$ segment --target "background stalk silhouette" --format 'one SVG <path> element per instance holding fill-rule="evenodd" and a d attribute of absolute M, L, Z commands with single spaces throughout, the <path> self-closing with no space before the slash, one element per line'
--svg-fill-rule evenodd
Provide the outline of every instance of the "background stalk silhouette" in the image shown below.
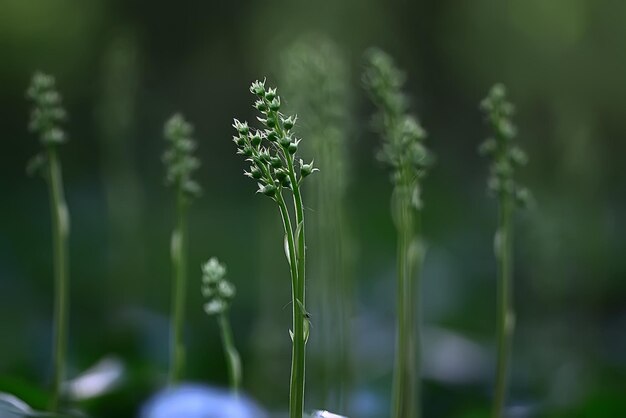
<path fill-rule="evenodd" d="M 415 418 L 421 416 L 421 392 L 420 385 L 421 363 L 420 282 L 421 266 L 424 255 L 420 217 L 423 206 L 420 191 L 420 183 L 432 161 L 432 156 L 423 144 L 426 134 L 416 118 L 408 113 L 408 100 L 402 91 L 405 80 L 404 74 L 397 69 L 389 56 L 380 50 L 372 49 L 366 55 L 366 66 L 363 78 L 364 84 L 378 110 L 373 123 L 383 139 L 378 157 L 392 169 L 393 192 L 391 206 L 392 215 L 397 232 L 397 305 L 396 347 L 392 396 L 392 407 L 391 416 L 395 418 Z"/>
<path fill-rule="evenodd" d="M 69 305 L 69 267 L 68 244 L 70 221 L 63 188 L 62 171 L 58 153 L 58 146 L 67 140 L 65 132 L 58 126 L 66 117 L 66 112 L 62 105 L 62 97 L 56 90 L 54 77 L 38 72 L 33 77 L 26 96 L 34 102 L 29 125 L 30 130 L 37 133 L 44 150 L 33 158 L 26 169 L 31 173 L 42 168 L 48 184 L 50 200 L 51 217 L 54 279 L 53 344 L 52 394 L 50 408 L 55 412 L 59 410 L 62 384 L 65 378 Z"/>
<path fill-rule="evenodd" d="M 350 321 L 354 296 L 351 260 L 353 244 L 345 207 L 346 190 L 349 164 L 348 139 L 350 125 L 351 95 L 348 63 L 343 53 L 333 41 L 325 37 L 311 34 L 295 41 L 281 55 L 279 74 L 285 91 L 290 99 L 287 108 L 293 112 L 307 115 L 306 124 L 298 125 L 298 133 L 308 138 L 302 147 L 302 153 L 308 158 L 315 156 L 317 163 L 323 167 L 316 181 L 305 193 L 309 205 L 314 209 L 308 216 L 309 239 L 315 249 L 310 255 L 309 289 L 312 295 L 311 314 L 315 318 L 316 332 L 311 339 L 309 358 L 313 372 L 309 376 L 315 401 L 322 407 L 334 412 L 348 415 L 347 404 L 352 380 L 351 335 Z"/>
<path fill-rule="evenodd" d="M 169 380 L 170 384 L 175 384 L 180 380 L 184 370 L 185 356 L 184 329 L 186 302 L 186 272 L 187 212 L 188 206 L 192 198 L 197 197 L 201 192 L 201 188 L 190 176 L 199 166 L 199 160 L 192 155 L 197 143 L 192 139 L 193 127 L 180 114 L 176 114 L 167 121 L 164 128 L 164 136 L 170 145 L 163 155 L 163 161 L 167 168 L 166 183 L 175 189 L 175 202 L 176 222 L 171 241 L 171 257 L 173 273 L 172 282 L 172 304 L 170 340 L 170 361 Z"/>
<path fill-rule="evenodd" d="M 240 356 L 238 351 L 235 346 L 231 327 L 228 315 L 230 304 L 235 295 L 236 291 L 234 285 L 226 279 L 226 266 L 220 263 L 218 259 L 213 257 L 202 266 L 203 277 L 201 290 L 204 297 L 208 300 L 204 305 L 205 312 L 210 316 L 215 316 L 217 320 L 220 330 L 223 348 L 227 364 L 230 386 L 234 393 L 238 392 L 241 386 L 242 374 L 242 369 Z"/>
<path fill-rule="evenodd" d="M 513 335 L 515 326 L 515 317 L 513 305 L 513 215 L 515 204 L 526 205 L 531 197 L 527 189 L 518 185 L 515 180 L 515 169 L 526 164 L 528 159 L 525 153 L 512 143 L 517 131 L 511 120 L 515 107 L 507 101 L 505 86 L 496 83 L 491 89 L 488 95 L 481 103 L 481 108 L 492 131 L 493 136 L 485 140 L 480 147 L 480 152 L 490 157 L 492 161 L 488 183 L 488 189 L 498 198 L 498 227 L 494 240 L 494 249 L 497 262 L 497 352 L 495 385 L 492 418 L 503 418 L 506 401 Z"/>

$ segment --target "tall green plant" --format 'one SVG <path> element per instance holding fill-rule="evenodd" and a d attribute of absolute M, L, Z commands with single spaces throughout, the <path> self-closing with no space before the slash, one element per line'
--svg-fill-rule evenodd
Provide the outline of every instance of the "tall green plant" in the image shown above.
<path fill-rule="evenodd" d="M 29 162 L 28 171 L 43 169 L 49 190 L 52 226 L 52 238 L 54 273 L 54 308 L 53 323 L 54 329 L 52 394 L 51 407 L 52 411 L 58 411 L 61 393 L 61 385 L 65 377 L 67 336 L 69 303 L 69 268 L 68 243 L 70 228 L 70 220 L 63 189 L 62 171 L 59 156 L 59 146 L 67 141 L 67 137 L 60 125 L 66 118 L 66 112 L 62 105 L 62 98 L 56 89 L 55 79 L 51 76 L 37 71 L 33 77 L 26 95 L 34 104 L 30 119 L 29 130 L 38 134 L 43 150 Z"/>
<path fill-rule="evenodd" d="M 163 156 L 163 161 L 167 169 L 166 178 L 166 184 L 172 186 L 175 192 L 176 202 L 176 223 L 171 240 L 171 257 L 173 269 L 172 296 L 171 331 L 170 351 L 171 355 L 169 380 L 170 384 L 174 384 L 180 380 L 184 369 L 185 355 L 185 350 L 183 330 L 186 306 L 185 302 L 186 290 L 186 273 L 187 209 L 192 199 L 201 193 L 201 189 L 198 183 L 190 177 L 199 166 L 199 160 L 192 155 L 196 148 L 196 142 L 192 139 L 193 131 L 193 126 L 184 119 L 182 115 L 176 114 L 167 121 L 164 128 L 164 136 L 169 146 Z"/>
<path fill-rule="evenodd" d="M 233 126 L 238 133 L 233 139 L 238 148 L 237 153 L 243 155 L 250 164 L 250 171 L 244 173 L 259 184 L 257 192 L 265 195 L 277 203 L 282 220 L 285 235 L 284 246 L 290 269 L 292 293 L 292 313 L 293 329 L 290 333 L 293 340 L 289 404 L 290 418 L 302 418 L 304 405 L 305 367 L 305 352 L 309 331 L 309 316 L 306 310 L 305 291 L 305 240 L 304 207 L 302 199 L 301 186 L 302 180 L 316 170 L 311 163 L 307 164 L 300 160 L 296 168 L 296 154 L 300 140 L 295 138 L 292 133 L 297 117 L 287 116 L 280 112 L 281 100 L 275 88 L 266 89 L 265 82 L 255 81 L 249 89 L 257 98 L 254 106 L 263 116 L 258 118 L 262 125 L 262 129 L 251 129 L 246 122 L 235 119 Z M 289 206 L 295 216 L 295 222 L 291 220 Z M 292 205 L 286 198 L 290 193 L 292 197 Z"/>
<path fill-rule="evenodd" d="M 480 152 L 492 158 L 487 188 L 497 197 L 499 207 L 498 226 L 494 241 L 494 249 L 498 267 L 497 314 L 497 358 L 495 392 L 492 413 L 492 418 L 502 418 L 506 400 L 510 358 L 515 322 L 515 316 L 513 306 L 513 212 L 516 204 L 526 204 L 529 199 L 529 193 L 527 189 L 518 185 L 515 179 L 515 168 L 525 165 L 528 159 L 524 151 L 512 143 L 517 131 L 511 120 L 514 110 L 514 105 L 507 101 L 505 86 L 496 83 L 491 89 L 487 97 L 481 102 L 480 107 L 493 134 L 480 145 Z"/>
<path fill-rule="evenodd" d="M 392 199 L 392 215 L 397 231 L 397 330 L 391 416 L 397 418 L 412 418 L 421 416 L 420 373 L 421 331 L 420 316 L 420 271 L 424 255 L 421 227 L 421 211 L 423 207 L 420 190 L 421 181 L 432 161 L 431 153 L 423 145 L 426 133 L 415 117 L 408 112 L 408 98 L 402 91 L 406 76 L 395 67 L 391 57 L 379 50 L 373 49 L 366 54 L 366 67 L 363 77 L 365 87 L 378 109 L 374 122 L 383 142 L 378 157 L 392 169 L 393 194 Z"/>
<path fill-rule="evenodd" d="M 217 258 L 213 257 L 206 262 L 202 267 L 202 284 L 201 289 L 203 296 L 208 300 L 204 305 L 205 312 L 210 316 L 215 316 L 220 328 L 222 343 L 225 354 L 228 367 L 230 387 L 236 394 L 241 386 L 242 374 L 242 369 L 240 356 L 235 346 L 231 327 L 228 315 L 230 304 L 235 295 L 236 290 L 233 284 L 226 279 L 226 266 L 220 262 Z"/>
<path fill-rule="evenodd" d="M 349 68 L 344 55 L 337 45 L 329 39 L 322 36 L 310 35 L 297 40 L 286 50 L 281 58 L 280 79 L 289 98 L 288 110 L 307 115 L 307 123 L 298 127 L 298 133 L 307 137 L 307 142 L 303 143 L 302 152 L 304 156 L 315 156 L 317 162 L 324 167 L 317 180 L 305 193 L 309 205 L 314 208 L 308 218 L 309 240 L 315 249 L 309 256 L 311 268 L 309 273 L 311 294 L 315 296 L 312 302 L 311 312 L 316 319 L 316 332 L 312 339 L 309 360 L 317 377 L 315 391 L 320 394 L 320 406 L 339 413 L 348 414 L 346 410 L 352 372 L 351 367 L 350 319 L 352 311 L 353 283 L 351 271 L 350 234 L 346 217 L 345 198 L 349 164 L 348 142 L 350 119 L 351 97 Z"/>

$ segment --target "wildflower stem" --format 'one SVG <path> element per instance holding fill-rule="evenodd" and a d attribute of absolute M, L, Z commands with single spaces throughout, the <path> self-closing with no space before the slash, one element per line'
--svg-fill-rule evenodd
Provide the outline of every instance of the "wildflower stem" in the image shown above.
<path fill-rule="evenodd" d="M 295 385 L 291 390 L 296 392 L 293 401 L 292 410 L 291 415 L 295 418 L 301 418 L 303 413 L 304 403 L 305 367 L 305 361 L 306 339 L 304 329 L 306 318 L 304 317 L 305 301 L 305 246 L 303 210 L 302 203 L 299 192 L 294 191 L 294 195 L 296 202 L 296 209 L 297 219 L 299 223 L 298 246 L 297 260 L 298 264 L 298 294 L 297 298 L 298 306 L 294 306 L 297 319 L 294 345 L 295 361 L 297 365 L 296 374 Z"/>
<path fill-rule="evenodd" d="M 176 384 L 181 378 L 184 367 L 185 351 L 183 330 L 184 326 L 186 283 L 186 267 L 185 263 L 186 239 L 186 203 L 184 193 L 180 186 L 177 192 L 177 223 L 172 235 L 172 242 L 171 255 L 174 272 L 173 283 L 173 300 L 171 324 L 171 350 L 170 373 L 170 384 Z"/>
<path fill-rule="evenodd" d="M 486 98 L 482 100 L 480 106 L 492 131 L 492 135 L 481 144 L 479 151 L 492 159 L 488 184 L 489 189 L 498 199 L 498 227 L 494 241 L 494 249 L 497 262 L 497 307 L 496 316 L 497 338 L 497 355 L 495 385 L 492 418 L 502 418 L 506 402 L 510 361 L 515 320 L 513 305 L 513 226 L 512 221 L 515 205 L 523 206 L 529 203 L 531 196 L 528 190 L 517 183 L 515 176 L 516 169 L 527 164 L 528 158 L 524 151 L 512 142 L 518 131 L 511 120 L 516 108 L 507 100 L 506 87 L 501 84 L 496 84 L 490 90 Z"/>
<path fill-rule="evenodd" d="M 495 391 L 492 418 L 502 418 L 506 400 L 511 348 L 514 329 L 514 312 L 512 304 L 513 291 L 512 286 L 512 228 L 511 221 L 513 209 L 513 196 L 509 193 L 500 193 L 499 212 L 499 226 L 496 241 L 496 254 L 498 261 L 497 319 L 497 358 Z"/>
<path fill-rule="evenodd" d="M 290 401 L 289 406 L 290 418 L 302 418 L 304 406 L 305 352 L 304 315 L 302 310 L 304 306 L 304 275 L 300 276 L 300 271 L 304 270 L 304 237 L 301 229 L 297 252 L 293 230 L 286 205 L 281 194 L 276 196 L 286 234 L 290 261 L 290 270 L 292 281 L 292 309 L 293 331 L 292 359 L 290 385 Z M 296 199 L 294 190 L 294 202 L 299 202 L 302 211 L 301 199 Z M 296 209 L 296 220 L 298 220 L 298 209 Z"/>
<path fill-rule="evenodd" d="M 173 187 L 175 198 L 176 223 L 171 238 L 172 284 L 172 298 L 170 334 L 170 360 L 169 381 L 170 385 L 178 383 L 183 375 L 185 363 L 184 325 L 186 302 L 186 290 L 187 210 L 191 200 L 201 194 L 201 187 L 192 177 L 192 173 L 199 167 L 200 162 L 193 154 L 196 148 L 196 144 L 192 137 L 193 133 L 193 126 L 180 114 L 175 114 L 167 120 L 164 126 L 164 136 L 169 145 L 162 158 L 166 168 L 166 184 Z"/>
<path fill-rule="evenodd" d="M 51 409 L 56 412 L 59 408 L 61 386 L 65 374 L 67 335 L 67 326 L 69 297 L 68 292 L 68 252 L 69 218 L 63 190 L 61 167 L 58 158 L 56 146 L 50 144 L 47 148 L 48 158 L 48 174 L 51 209 L 54 267 L 55 292 L 54 311 L 54 341 L 52 394 Z"/>
<path fill-rule="evenodd" d="M 238 154 L 244 155 L 251 164 L 250 171 L 244 174 L 258 181 L 258 192 L 268 196 L 278 204 L 284 228 L 286 245 L 286 253 L 289 262 L 292 285 L 292 318 L 293 322 L 292 341 L 292 358 L 290 384 L 289 411 L 290 418 L 302 418 L 304 405 L 305 347 L 308 334 L 308 315 L 305 309 L 305 259 L 304 210 L 300 189 L 300 183 L 303 178 L 318 170 L 314 168 L 312 163 L 306 165 L 301 159 L 298 173 L 294 166 L 294 155 L 297 151 L 299 141 L 290 132 L 297 120 L 296 116 L 286 116 L 279 111 L 281 101 L 275 88 L 266 89 L 264 82 L 254 81 L 249 90 L 258 97 L 254 107 L 265 117 L 257 119 L 264 125 L 264 129 L 251 129 L 246 122 L 235 119 L 233 126 L 239 134 L 233 138 L 238 147 Z M 293 212 L 295 216 L 295 226 L 291 222 L 289 211 L 283 193 L 289 190 L 293 193 Z"/>
<path fill-rule="evenodd" d="M 397 293 L 397 337 L 393 389 L 392 417 L 399 418 L 415 418 L 420 417 L 418 381 L 420 370 L 419 357 L 420 331 L 420 324 L 416 317 L 419 300 L 418 299 L 420 256 L 414 244 L 419 236 L 416 225 L 419 214 L 411 205 L 410 187 L 401 183 L 394 189 L 394 196 L 396 208 L 396 226 L 398 231 L 397 268 L 398 272 Z"/>
<path fill-rule="evenodd" d="M 240 356 L 234 344 L 230 322 L 226 313 L 222 312 L 218 317 L 218 321 L 221 332 L 222 341 L 226 356 L 228 369 L 230 386 L 234 393 L 238 393 L 241 385 L 241 378 L 242 374 L 241 369 L 241 361 Z"/>
<path fill-rule="evenodd" d="M 392 201 L 392 212 L 398 235 L 397 276 L 397 328 L 396 353 L 392 394 L 392 406 L 391 417 L 396 418 L 417 418 L 421 416 L 420 372 L 421 368 L 420 348 L 421 322 L 419 316 L 420 302 L 420 271 L 424 253 L 421 237 L 420 213 L 423 206 L 420 194 L 420 184 L 428 169 L 432 164 L 432 155 L 423 144 L 426 133 L 415 117 L 408 112 L 408 99 L 402 91 L 405 79 L 404 74 L 396 68 L 391 58 L 382 51 L 373 49 L 367 54 L 368 64 L 363 77 L 365 86 L 379 110 L 375 120 L 383 140 L 379 158 L 390 165 L 393 170 L 392 179 L 394 186 Z"/>

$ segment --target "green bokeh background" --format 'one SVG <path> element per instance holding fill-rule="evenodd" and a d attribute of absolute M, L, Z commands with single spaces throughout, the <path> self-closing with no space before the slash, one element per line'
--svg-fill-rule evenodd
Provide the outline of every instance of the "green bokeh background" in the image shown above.
<path fill-rule="evenodd" d="M 49 210 L 45 182 L 25 175 L 25 164 L 38 150 L 37 139 L 26 131 L 29 108 L 23 93 L 35 69 L 55 74 L 71 117 L 67 126 L 71 140 L 62 149 L 65 186 L 72 219 L 70 376 L 78 373 L 106 355 L 116 355 L 128 365 L 129 377 L 122 390 L 84 406 L 95 417 L 134 416 L 140 403 L 160 384 L 167 368 L 167 319 L 170 297 L 169 237 L 173 223 L 173 198 L 163 184 L 161 124 L 175 111 L 182 111 L 195 125 L 202 166 L 197 174 L 205 195 L 190 208 L 190 282 L 188 298 L 188 379 L 222 385 L 227 381 L 216 324 L 201 311 L 200 263 L 214 254 L 227 263 L 239 293 L 231 311 L 235 337 L 243 355 L 245 389 L 272 412 L 286 408 L 289 365 L 289 282 L 277 212 L 269 200 L 254 195 L 255 185 L 241 175 L 244 166 L 231 141 L 231 118 L 253 119 L 248 83 L 264 76 L 274 85 L 282 49 L 300 36 L 313 32 L 330 37 L 343 49 L 351 66 L 354 108 L 349 147 L 348 217 L 355 244 L 357 293 L 353 331 L 356 344 L 355 405 L 371 405 L 369 417 L 386 416 L 391 378 L 394 306 L 394 230 L 389 215 L 390 187 L 387 174 L 374 157 L 378 141 L 368 125 L 372 108 L 359 85 L 363 51 L 370 46 L 383 47 L 407 71 L 412 107 L 429 133 L 428 143 L 438 159 L 424 186 L 424 229 L 429 248 L 424 273 L 425 325 L 465 338 L 492 354 L 495 319 L 495 264 L 491 247 L 497 207 L 484 191 L 488 165 L 475 151 L 486 133 L 477 104 L 494 82 L 505 82 L 518 110 L 519 143 L 529 152 L 531 164 L 519 174 L 535 195 L 536 207 L 517 216 L 515 298 L 517 318 L 510 402 L 528 417 L 626 417 L 626 263 L 625 250 L 626 172 L 626 3 L 614 0 L 306 1 L 207 1 L 1 0 L 0 5 L 0 379 L 4 390 L 28 385 L 45 389 L 50 371 L 52 289 Z M 458 383 L 427 377 L 424 402 L 427 417 L 483 417 L 490 404 L 491 364 L 476 379 Z M 315 387 L 309 386 L 309 409 L 315 408 Z"/>

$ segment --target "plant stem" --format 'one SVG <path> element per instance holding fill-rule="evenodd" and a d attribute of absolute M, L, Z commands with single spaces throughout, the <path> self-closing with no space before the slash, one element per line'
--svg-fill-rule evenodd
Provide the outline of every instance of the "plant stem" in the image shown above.
<path fill-rule="evenodd" d="M 51 409 L 56 413 L 59 409 L 62 382 L 65 376 L 68 312 L 69 308 L 68 275 L 68 248 L 69 226 L 69 216 L 64 196 L 61 169 L 56 148 L 48 145 L 48 174 L 51 210 L 53 247 L 55 292 L 54 311 L 54 353 Z"/>
<path fill-rule="evenodd" d="M 292 281 L 292 310 L 293 332 L 292 358 L 290 384 L 290 403 L 289 401 L 290 418 L 302 418 L 304 405 L 303 406 L 304 390 L 304 347 L 305 343 L 304 326 L 305 319 L 300 304 L 304 306 L 303 301 L 300 297 L 301 293 L 301 281 L 299 276 L 300 258 L 295 246 L 294 231 L 292 227 L 288 211 L 282 195 L 278 194 L 276 199 L 279 207 L 286 235 L 289 255 L 290 270 Z"/>
<path fill-rule="evenodd" d="M 297 262 L 298 286 L 296 296 L 296 305 L 293 306 L 295 313 L 294 317 L 297 319 L 294 325 L 294 359 L 293 364 L 296 366 L 293 374 L 290 401 L 290 418 L 302 418 L 304 406 L 305 372 L 306 339 L 305 332 L 305 321 L 309 320 L 304 316 L 306 307 L 305 302 L 305 242 L 304 211 L 301 195 L 296 177 L 292 156 L 288 154 L 287 159 L 290 180 L 292 185 L 297 227 L 296 230 L 297 250 L 296 254 L 297 258 Z"/>
<path fill-rule="evenodd" d="M 408 314 L 411 320 L 409 330 L 410 335 L 409 356 L 411 363 L 412 374 L 410 379 L 411 389 L 414 399 L 412 406 L 414 412 L 412 416 L 418 418 L 422 417 L 421 392 L 421 337 L 422 330 L 421 317 L 421 269 L 423 257 L 424 256 L 421 239 L 421 215 L 420 211 L 415 211 L 412 217 L 414 225 L 414 234 L 409 250 L 408 270 L 409 284 L 407 294 L 409 310 Z"/>
<path fill-rule="evenodd" d="M 228 317 L 225 313 L 221 313 L 218 317 L 218 321 L 221 331 L 221 335 L 227 361 L 229 376 L 229 380 L 231 388 L 235 394 L 238 393 L 241 383 L 242 370 L 241 369 L 241 362 L 239 354 L 234 344 L 233 340 L 232 331 Z"/>
<path fill-rule="evenodd" d="M 172 236 L 171 258 L 174 272 L 173 283 L 173 300 L 171 324 L 171 345 L 170 376 L 169 380 L 171 385 L 177 383 L 181 378 L 184 367 L 185 357 L 184 334 L 185 301 L 186 287 L 186 261 L 185 257 L 186 245 L 186 204 L 184 195 L 181 187 L 179 185 L 177 195 L 177 224 Z"/>
<path fill-rule="evenodd" d="M 411 188 L 406 182 L 396 187 L 394 193 L 398 239 L 397 247 L 397 269 L 398 273 L 397 290 L 397 330 L 392 403 L 392 418 L 417 418 L 421 415 L 419 387 L 418 379 L 420 371 L 419 351 L 420 347 L 420 323 L 417 318 L 419 299 L 419 269 L 422 254 L 418 248 L 416 226 L 418 218 L 411 203 Z"/>
<path fill-rule="evenodd" d="M 512 284 L 512 253 L 513 247 L 511 222 L 513 206 L 512 195 L 503 191 L 500 195 L 499 214 L 499 224 L 498 233 L 495 245 L 498 264 L 497 327 L 497 361 L 495 395 L 492 414 L 492 418 L 502 418 L 506 400 L 511 346 L 515 322 L 512 300 L 513 293 Z"/>

